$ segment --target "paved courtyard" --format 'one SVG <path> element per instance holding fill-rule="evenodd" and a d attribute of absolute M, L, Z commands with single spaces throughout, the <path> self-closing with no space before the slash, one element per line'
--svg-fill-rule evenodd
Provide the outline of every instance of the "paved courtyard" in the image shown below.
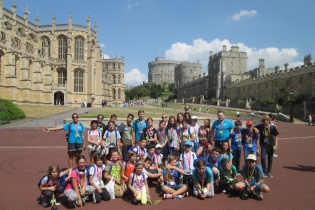
<path fill-rule="evenodd" d="M 315 155 L 314 151 L 315 135 L 315 127 L 297 124 L 281 123 L 277 123 L 280 131 L 279 151 L 276 153 L 280 156 L 274 159 L 274 167 L 273 172 L 274 178 L 270 179 L 266 177 L 265 182 L 271 189 L 270 194 L 264 194 L 264 201 L 259 201 L 252 199 L 246 201 L 223 194 L 217 195 L 213 198 L 202 201 L 192 197 L 185 198 L 181 200 L 164 200 L 155 206 L 135 206 L 129 203 L 129 199 L 117 199 L 97 204 L 88 203 L 83 209 L 107 208 L 114 209 L 140 209 L 158 209 L 203 209 L 211 207 L 213 209 L 295 209 L 314 209 L 315 203 L 315 185 L 314 181 L 315 171 Z M 38 202 L 40 192 L 37 186 L 39 179 L 46 173 L 48 166 L 52 163 L 57 163 L 63 168 L 67 167 L 66 141 L 65 136 L 66 132 L 62 131 L 47 133 L 30 131 L 28 132 L 0 132 L 0 174 L 1 180 L 0 197 L 0 209 L 8 209 L 12 210 L 25 208 L 30 209 L 44 209 Z M 160 199 L 158 190 L 151 188 L 150 193 L 153 199 Z M 65 199 L 59 209 L 67 209 Z M 88 157 L 87 151 L 84 151 L 84 155 Z"/>

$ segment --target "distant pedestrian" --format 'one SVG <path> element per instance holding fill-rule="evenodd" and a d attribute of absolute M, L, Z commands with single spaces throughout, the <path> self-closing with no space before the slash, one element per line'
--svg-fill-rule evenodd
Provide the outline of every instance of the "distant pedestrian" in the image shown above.
<path fill-rule="evenodd" d="M 238 111 L 235 113 L 237 114 L 237 118 L 241 117 L 240 116 L 240 112 Z"/>
<path fill-rule="evenodd" d="M 206 111 L 208 115 L 209 112 L 209 106 L 207 106 Z"/>

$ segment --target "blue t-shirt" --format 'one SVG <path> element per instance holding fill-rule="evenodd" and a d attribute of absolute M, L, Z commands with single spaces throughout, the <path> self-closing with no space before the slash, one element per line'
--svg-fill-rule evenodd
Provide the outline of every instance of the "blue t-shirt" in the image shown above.
<path fill-rule="evenodd" d="M 261 166 L 256 163 L 255 168 L 252 172 L 252 170 L 248 170 L 248 165 L 246 164 L 243 166 L 242 171 L 242 176 L 246 178 L 249 178 L 250 179 L 249 182 L 256 182 L 256 183 L 260 181 L 260 180 L 264 178 L 264 174 Z"/>
<path fill-rule="evenodd" d="M 220 154 L 220 160 L 225 159 L 226 159 L 230 162 L 233 158 L 233 157 L 232 153 L 227 154 L 229 155 L 225 154 Z"/>
<path fill-rule="evenodd" d="M 84 126 L 80 123 L 76 123 L 76 124 L 72 122 L 71 125 L 71 127 L 69 122 L 63 125 L 63 129 L 66 131 L 69 131 L 69 126 L 70 126 L 70 132 L 69 132 L 68 143 L 73 144 L 83 144 L 82 133 L 86 131 L 85 130 Z M 76 135 L 77 133 L 78 135 L 78 136 Z"/>
<path fill-rule="evenodd" d="M 144 129 L 147 128 L 147 124 L 145 120 L 140 121 L 139 119 L 135 120 L 133 122 L 132 128 L 135 132 L 135 139 L 137 140 L 141 140 L 141 137 Z"/>
<path fill-rule="evenodd" d="M 222 123 L 221 124 L 219 120 L 214 121 L 212 128 L 215 129 L 215 140 L 219 141 L 223 141 L 227 139 L 230 135 L 230 130 L 234 128 L 235 127 L 233 123 L 229 120 L 224 119 Z M 221 130 L 222 132 L 222 133 L 220 132 Z"/>
<path fill-rule="evenodd" d="M 215 168 L 219 169 L 221 161 L 222 160 L 220 156 L 218 157 L 216 161 L 212 160 L 212 158 L 210 155 L 209 160 L 210 166 L 211 168 L 215 167 Z"/>
<path fill-rule="evenodd" d="M 194 181 L 200 181 L 201 183 L 201 179 L 204 178 L 204 182 L 205 182 L 203 186 L 204 187 L 205 187 L 207 183 L 212 183 L 214 179 L 212 170 L 208 167 L 207 168 L 206 166 L 205 171 L 206 169 L 205 174 L 200 174 L 199 175 L 198 170 L 196 167 L 193 171 L 193 173 L 192 177 Z"/>
<path fill-rule="evenodd" d="M 257 142 L 259 139 L 259 134 L 256 134 L 255 131 L 252 130 L 251 134 L 247 129 L 243 129 L 242 132 L 242 142 L 244 146 L 243 149 L 246 151 L 256 151 L 257 146 Z"/>
<path fill-rule="evenodd" d="M 177 170 L 173 169 L 175 170 L 170 170 L 169 173 L 169 180 L 165 180 L 163 181 L 168 182 L 168 184 L 173 185 L 180 185 L 180 175 Z M 166 167 L 163 172 L 163 178 L 166 175 L 167 171 Z"/>
<path fill-rule="evenodd" d="M 241 128 L 239 132 L 238 132 L 234 130 L 233 134 L 229 136 L 231 137 L 229 138 L 232 138 L 231 147 L 233 151 L 238 150 L 240 150 L 242 145 L 242 133 L 241 133 L 244 128 Z"/>

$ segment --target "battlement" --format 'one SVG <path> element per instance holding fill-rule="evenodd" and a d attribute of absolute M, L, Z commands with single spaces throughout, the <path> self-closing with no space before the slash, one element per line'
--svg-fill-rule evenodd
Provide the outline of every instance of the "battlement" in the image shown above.
<path fill-rule="evenodd" d="M 295 67 L 288 70 L 280 70 L 261 76 L 256 77 L 258 78 L 248 78 L 244 80 L 238 80 L 231 82 L 228 86 L 227 84 L 227 88 L 244 86 L 247 85 L 262 83 L 274 80 L 281 79 L 286 79 L 292 77 L 303 75 L 313 72 L 315 72 L 315 63 L 311 63 L 310 65 L 304 65 Z M 231 78 L 232 74 L 231 76 L 229 75 L 230 76 L 226 76 L 226 78 Z"/>

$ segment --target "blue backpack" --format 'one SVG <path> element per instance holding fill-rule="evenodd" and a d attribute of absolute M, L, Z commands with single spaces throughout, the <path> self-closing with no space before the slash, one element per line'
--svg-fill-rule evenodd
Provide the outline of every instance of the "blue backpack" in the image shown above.
<path fill-rule="evenodd" d="M 133 185 L 135 173 L 132 173 L 132 178 L 131 187 Z M 145 180 L 145 176 L 143 171 L 142 174 L 143 180 Z"/>
<path fill-rule="evenodd" d="M 41 183 L 44 178 L 48 177 L 46 184 L 47 183 L 50 181 L 50 175 L 49 177 L 46 173 L 46 175 L 42 176 L 39 182 L 38 183 L 38 189 L 40 187 Z"/>
<path fill-rule="evenodd" d="M 109 131 L 108 129 L 105 137 L 105 142 L 108 137 L 110 132 Z M 116 142 L 117 140 L 117 133 L 118 131 L 116 129 L 114 130 L 115 134 Z"/>
<path fill-rule="evenodd" d="M 92 176 L 96 175 L 95 174 L 96 169 L 95 165 L 91 165 L 86 167 L 86 171 L 87 185 L 90 185 L 89 177 L 90 173 L 90 170 L 93 166 L 94 168 L 94 172 Z"/>

